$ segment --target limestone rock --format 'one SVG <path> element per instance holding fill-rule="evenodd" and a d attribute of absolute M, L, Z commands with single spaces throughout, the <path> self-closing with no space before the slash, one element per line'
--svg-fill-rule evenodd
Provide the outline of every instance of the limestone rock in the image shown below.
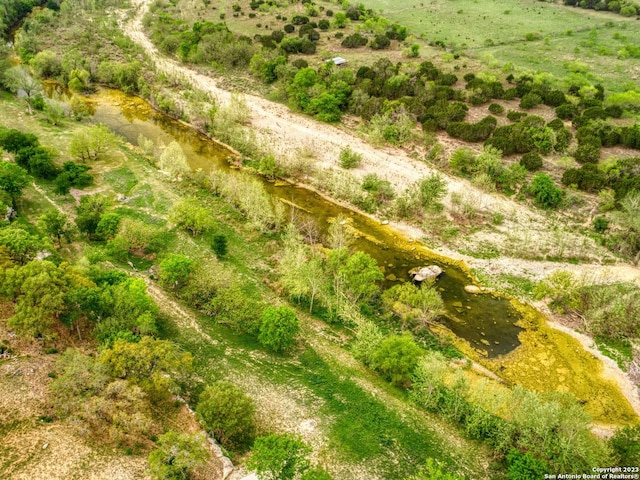
<path fill-rule="evenodd" d="M 409 273 L 413 278 L 414 281 L 421 282 L 427 280 L 434 280 L 438 278 L 443 272 L 441 268 L 435 265 L 430 265 L 432 266 L 418 267 L 410 270 Z"/>

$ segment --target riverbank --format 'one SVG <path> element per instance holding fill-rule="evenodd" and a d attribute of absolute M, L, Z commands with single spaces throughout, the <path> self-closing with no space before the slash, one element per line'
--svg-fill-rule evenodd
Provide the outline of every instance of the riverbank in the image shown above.
<path fill-rule="evenodd" d="M 408 187 L 413 181 L 435 171 L 427 165 L 414 159 L 405 150 L 394 148 L 375 148 L 344 129 L 316 122 L 309 118 L 291 112 L 286 107 L 253 95 L 243 95 L 251 117 L 247 126 L 268 143 L 275 153 L 288 156 L 297 149 L 311 149 L 314 153 L 314 164 L 318 169 L 336 168 L 341 147 L 347 145 L 365 157 L 362 166 L 353 173 L 360 177 L 374 172 L 383 178 L 389 179 L 397 190 Z M 474 187 L 465 180 L 447 177 L 449 192 L 472 194 L 476 203 L 487 211 L 504 215 L 507 220 L 497 229 L 505 235 L 512 235 L 514 231 L 524 231 L 528 243 L 540 249 L 547 242 L 557 240 L 567 243 L 567 238 L 552 234 L 555 219 L 549 219 L 540 212 L 496 194 L 489 194 Z M 216 80 L 160 55 L 144 33 L 141 22 L 144 13 L 150 4 L 149 0 L 135 0 L 139 10 L 128 22 L 121 16 L 124 31 L 137 43 L 142 46 L 153 62 L 166 74 L 183 80 L 212 97 L 221 105 L 229 104 L 232 93 L 219 87 Z M 436 253 L 458 262 L 466 262 L 471 268 L 486 269 L 494 273 L 518 274 L 536 280 L 558 269 L 584 273 L 597 271 L 603 267 L 599 263 L 575 264 L 564 262 L 543 262 L 503 256 L 496 259 L 480 259 L 465 255 L 447 247 L 439 246 L 434 249 Z M 640 281 L 640 272 L 627 264 L 607 266 L 608 278 Z M 416 226 L 393 221 L 389 226 L 405 236 L 416 241 L 428 237 L 428 233 Z M 517 365 L 533 362 L 536 357 L 513 355 L 509 358 L 510 371 L 518 371 Z M 585 250 L 601 259 L 608 255 L 594 244 Z M 597 367 L 585 357 L 584 373 L 598 371 Z M 540 390 L 540 377 L 535 375 L 530 378 L 537 381 L 525 386 Z M 585 246 L 585 238 L 577 238 L 574 243 L 576 248 Z M 628 418 L 632 408 L 622 407 L 622 417 Z M 612 409 L 598 409 L 591 412 L 599 416 Z M 537 339 L 532 339 L 532 345 L 536 345 Z M 564 371 L 565 366 L 559 366 L 560 371 Z M 560 384 L 565 379 L 560 375 Z M 565 232 L 567 237 L 571 236 L 570 232 Z M 479 243 L 485 240 L 474 239 Z M 491 365 L 493 371 L 497 365 Z"/>

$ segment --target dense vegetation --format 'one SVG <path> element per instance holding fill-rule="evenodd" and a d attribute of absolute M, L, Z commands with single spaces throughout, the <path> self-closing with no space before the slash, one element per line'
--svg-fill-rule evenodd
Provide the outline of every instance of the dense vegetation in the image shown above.
<path fill-rule="evenodd" d="M 301 437 L 276 431 L 256 415 L 255 391 L 236 383 L 255 354 L 256 378 L 280 387 L 293 379 L 322 398 L 334 423 L 329 434 L 335 459 L 353 462 L 396 455 L 400 464 L 378 466 L 390 478 L 475 478 L 484 468 L 453 457 L 433 430 L 421 424 L 414 427 L 348 377 L 321 355 L 313 325 L 342 340 L 330 345 L 370 369 L 357 370 L 396 401 L 407 401 L 455 426 L 456 434 L 491 450 L 494 473 L 501 478 L 530 478 L 548 470 L 581 473 L 595 466 L 637 461 L 637 432 L 626 428 L 607 442 L 590 434 L 590 419 L 571 395 L 536 393 L 481 381 L 449 360 L 462 354 L 429 329 L 445 313 L 442 299 L 434 283 L 385 285 L 383 270 L 369 254 L 354 249 L 347 219 L 336 218 L 323 241 L 306 234 L 304 221 L 291 222 L 282 205 L 269 197 L 262 183 L 248 174 L 191 172 L 178 142 L 162 147 L 141 136 L 134 153 L 104 125 L 88 125 L 92 109 L 76 94 L 93 90 L 96 81 L 146 96 L 174 115 L 181 111 L 152 80 L 136 48 L 107 21 L 95 40 L 71 28 L 67 33 L 79 48 L 63 54 L 40 49 L 37 40 L 47 25 L 73 26 L 74 2 L 64 1 L 31 14 L 16 42 L 25 66 L 0 65 L 1 83 L 57 135 L 66 132 L 64 148 L 58 152 L 34 133 L 0 126 L 0 297 L 12 309 L 5 325 L 17 334 L 61 350 L 51 386 L 55 420 L 67 420 L 107 444 L 146 453 L 153 478 L 186 478 L 208 460 L 203 436 L 176 431 L 157 412 L 176 416 L 183 401 L 193 406 L 202 429 L 212 435 L 233 455 L 251 451 L 247 464 L 263 478 L 330 479 L 331 465 L 311 465 L 310 448 Z M 406 40 L 407 30 L 360 6 L 347 6 L 317 22 L 321 9 L 311 1 L 304 4 L 308 15 L 295 15 L 279 30 L 255 39 L 232 33 L 224 22 L 178 20 L 171 5 L 158 0 L 145 22 L 162 51 L 187 62 L 250 72 L 293 108 L 327 122 L 338 122 L 345 113 L 359 116 L 370 139 L 397 145 L 426 141 L 430 149 L 424 158 L 486 190 L 527 199 L 544 210 L 562 209 L 568 195 L 548 173 L 536 173 L 550 155 L 568 153 L 583 166 L 564 170 L 562 184 L 600 195 L 602 215 L 593 220 L 594 235 L 622 257 L 637 259 L 640 251 L 640 192 L 638 156 L 600 159 L 603 146 L 640 150 L 640 125 L 616 121 L 640 109 L 634 95 L 606 97 L 603 87 L 580 78 L 563 90 L 543 75 L 523 74 L 506 77 L 467 73 L 462 79 L 429 61 L 394 64 L 385 57 L 355 70 L 325 63 L 315 68 L 294 55 L 314 53 L 322 33 L 361 24 L 360 31 L 344 37 L 343 47 L 381 50 Z M 563 312 L 579 315 L 591 335 L 627 349 L 638 338 L 639 296 L 631 284 L 581 285 L 574 277 L 558 275 L 536 285 L 536 294 Z M 325 188 L 371 212 L 380 209 L 401 218 L 423 218 L 441 211 L 447 183 L 435 172 L 397 197 L 389 181 L 370 173 L 353 191 L 327 181 Z M 212 357 L 196 358 L 211 346 L 187 337 L 148 292 L 154 289 L 200 313 L 201 329 L 229 343 L 213 350 L 228 363 L 210 373 Z M 128 194 L 141 179 L 131 168 L 167 173 L 159 191 L 115 201 L 113 193 Z M 231 108 L 209 111 L 209 130 L 219 133 L 223 123 L 242 124 L 242 104 L 237 98 Z M 55 79 L 76 93 L 67 106 L 45 97 L 39 78 Z M 287 174 L 274 156 L 247 155 L 246 161 L 270 179 Z M 477 148 L 459 148 L 447 159 L 439 158 L 433 132 L 439 131 Z M 100 182 L 113 182 L 108 193 L 83 192 L 76 203 L 69 191 L 94 185 L 94 165 L 100 165 Z M 32 183 L 43 189 L 47 207 L 34 216 L 25 207 Z M 110 35 L 116 35 L 98 64 L 83 56 Z M 346 147 L 338 159 L 344 169 L 358 168 L 363 157 Z M 525 112 L 541 105 L 554 108 L 558 118 L 549 121 Z M 506 121 L 498 122 L 505 110 L 491 106 L 519 98 L 519 111 L 509 110 Z M 486 105 L 490 113 L 475 122 L 466 121 L 469 110 Z M 118 2 L 93 2 L 83 15 L 91 15 Z M 266 3 L 252 1 L 250 9 L 257 10 Z M 407 58 L 418 56 L 408 44 Z"/>

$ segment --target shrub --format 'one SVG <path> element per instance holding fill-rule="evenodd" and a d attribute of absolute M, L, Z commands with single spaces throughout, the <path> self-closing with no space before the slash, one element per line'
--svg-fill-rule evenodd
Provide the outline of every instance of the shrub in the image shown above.
<path fill-rule="evenodd" d="M 212 433 L 218 442 L 227 448 L 236 448 L 248 446 L 252 441 L 255 430 L 255 408 L 253 400 L 239 388 L 230 382 L 222 381 L 214 384 L 203 391 L 199 398 L 196 410 L 196 416 L 207 431 Z"/>
<path fill-rule="evenodd" d="M 377 34 L 374 38 L 369 44 L 370 48 L 375 50 L 384 49 L 390 46 L 390 42 L 389 38 L 385 35 L 379 34 Z"/>
<path fill-rule="evenodd" d="M 523 118 L 527 116 L 527 113 L 513 110 L 511 110 L 507 113 L 507 117 L 510 121 L 514 122 L 518 122 Z"/>
<path fill-rule="evenodd" d="M 321 30 L 325 31 L 329 29 L 330 27 L 330 23 L 329 21 L 325 19 L 321 19 L 318 23 L 318 28 Z"/>
<path fill-rule="evenodd" d="M 422 351 L 416 344 L 411 335 L 407 334 L 403 335 L 393 335 L 386 338 L 381 342 L 377 350 L 373 353 L 371 367 L 380 372 L 395 384 L 399 386 L 407 386 L 410 382 L 412 375 Z"/>
<path fill-rule="evenodd" d="M 213 236 L 212 241 L 211 247 L 214 252 L 218 258 L 223 258 L 226 254 L 228 249 L 227 244 L 227 239 L 225 235 L 221 234 L 217 234 Z"/>
<path fill-rule="evenodd" d="M 538 174 L 533 179 L 530 187 L 530 191 L 534 198 L 537 205 L 543 208 L 557 208 L 559 205 L 564 195 L 564 191 L 556 186 L 551 178 L 546 174 Z"/>
<path fill-rule="evenodd" d="M 309 18 L 305 16 L 298 15 L 294 15 L 291 20 L 292 25 L 303 25 L 309 23 Z"/>
<path fill-rule="evenodd" d="M 528 93 L 522 97 L 519 106 L 524 109 L 530 109 L 541 104 L 542 102 L 542 97 L 535 93 Z"/>
<path fill-rule="evenodd" d="M 300 330 L 300 324 L 293 310 L 287 307 L 267 307 L 261 314 L 258 339 L 260 343 L 276 352 L 281 352 L 292 349 L 296 344 L 296 338 Z"/>
<path fill-rule="evenodd" d="M 283 31 L 279 30 L 273 30 L 271 34 L 271 38 L 272 38 L 274 42 L 279 43 L 283 40 L 284 36 L 285 35 Z"/>
<path fill-rule="evenodd" d="M 606 217 L 600 216 L 594 218 L 593 223 L 594 230 L 599 233 L 604 233 L 609 227 L 609 222 Z"/>
<path fill-rule="evenodd" d="M 343 47 L 350 48 L 356 48 L 364 46 L 367 44 L 368 40 L 364 37 L 358 33 L 355 33 L 346 37 L 345 37 L 341 44 Z"/>
<path fill-rule="evenodd" d="M 534 456 L 529 453 L 525 454 L 517 450 L 512 449 L 507 456 L 506 459 L 508 467 L 507 476 L 507 480 L 528 480 L 534 478 L 544 478 L 545 474 L 549 471 L 549 467 L 545 462 L 535 458 Z"/>
<path fill-rule="evenodd" d="M 294 25 L 290 24 L 286 24 L 283 28 L 286 33 L 292 33 L 296 30 L 295 29 Z"/>
<path fill-rule="evenodd" d="M 347 169 L 355 168 L 359 166 L 362 160 L 362 155 L 358 153 L 353 151 L 350 146 L 342 148 L 339 157 L 341 167 Z"/>
<path fill-rule="evenodd" d="M 452 169 L 456 172 L 465 175 L 470 175 L 473 171 L 475 167 L 476 163 L 476 157 L 475 153 L 471 150 L 467 148 L 459 148 L 454 151 L 450 158 L 449 164 Z"/>
<path fill-rule="evenodd" d="M 311 448 L 302 441 L 299 437 L 292 434 L 273 434 L 263 437 L 258 437 L 254 444 L 251 456 L 247 462 L 247 467 L 257 471 L 259 478 L 274 480 L 292 480 L 298 477 L 308 469 L 309 463 L 307 457 L 311 452 Z"/>
<path fill-rule="evenodd" d="M 598 163 L 600 156 L 600 146 L 593 142 L 580 142 L 574 154 L 574 158 L 580 163 Z"/>
<path fill-rule="evenodd" d="M 504 113 L 504 108 L 501 104 L 493 103 L 489 105 L 488 109 L 490 113 L 497 115 Z"/>
<path fill-rule="evenodd" d="M 531 152 L 524 154 L 521 158 L 519 163 L 526 168 L 530 172 L 536 171 L 542 167 L 543 163 L 542 157 L 536 152 Z"/>
<path fill-rule="evenodd" d="M 574 118 L 577 114 L 577 109 L 573 104 L 566 103 L 559 106 L 555 109 L 555 113 L 558 118 L 565 120 L 570 120 Z"/>

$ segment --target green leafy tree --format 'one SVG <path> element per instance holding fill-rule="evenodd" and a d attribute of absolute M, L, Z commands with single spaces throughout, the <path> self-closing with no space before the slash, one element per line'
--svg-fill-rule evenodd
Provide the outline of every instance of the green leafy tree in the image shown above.
<path fill-rule="evenodd" d="M 384 280 L 384 276 L 377 263 L 371 256 L 364 252 L 359 251 L 347 258 L 344 264 L 339 267 L 338 274 L 342 279 L 345 294 L 354 303 L 366 302 L 371 300 L 379 291 L 377 283 Z"/>
<path fill-rule="evenodd" d="M 16 304 L 14 316 L 9 319 L 8 325 L 17 330 L 21 335 L 30 336 L 50 335 L 56 322 L 67 309 L 66 293 L 83 278 L 78 275 L 74 275 L 74 271 L 69 265 L 64 263 L 58 266 L 51 262 L 46 261 L 33 261 L 21 267 L 17 267 L 8 272 L 1 284 L 3 291 L 15 299 Z"/>
<path fill-rule="evenodd" d="M 68 216 L 61 212 L 55 209 L 53 209 L 39 217 L 38 222 L 39 228 L 60 245 L 63 237 L 69 239 L 72 229 Z"/>
<path fill-rule="evenodd" d="M 212 239 L 212 248 L 217 257 L 220 258 L 224 257 L 227 253 L 228 249 L 228 244 L 226 235 L 221 234 L 215 234 Z"/>
<path fill-rule="evenodd" d="M 86 233 L 91 238 L 94 236 L 98 227 L 99 223 L 109 204 L 108 200 L 104 197 L 99 195 L 87 195 L 81 197 L 80 202 L 77 208 L 77 214 L 75 222 L 80 232 Z"/>
<path fill-rule="evenodd" d="M 81 162 L 96 161 L 105 159 L 109 154 L 118 144 L 118 137 L 105 125 L 94 125 L 96 126 L 86 127 L 76 132 L 72 138 L 69 147 L 70 154 Z"/>
<path fill-rule="evenodd" d="M 128 218 L 124 218 L 119 224 L 118 233 L 108 244 L 112 254 L 118 257 L 122 257 L 128 253 L 138 256 L 142 256 L 147 253 L 154 251 L 157 246 L 156 241 L 158 237 L 159 230 L 154 226 L 139 220 Z"/>
<path fill-rule="evenodd" d="M 27 70 L 19 65 L 8 69 L 4 72 L 3 83 L 13 93 L 24 92 L 24 99 L 28 107 L 29 114 L 33 113 L 32 105 L 35 98 L 41 91 L 41 87 L 40 82 L 31 76 Z"/>
<path fill-rule="evenodd" d="M 160 262 L 158 275 L 162 283 L 174 289 L 182 287 L 186 282 L 189 275 L 193 269 L 193 260 L 185 255 L 179 254 L 170 254 Z"/>
<path fill-rule="evenodd" d="M 158 448 L 149 453 L 148 460 L 151 475 L 154 480 L 188 480 L 191 476 L 191 472 L 199 466 L 204 464 L 209 457 L 209 453 L 205 445 L 205 437 L 201 434 L 182 434 L 171 430 L 162 435 L 158 439 Z"/>
<path fill-rule="evenodd" d="M 172 141 L 163 151 L 159 158 L 158 165 L 160 169 L 169 173 L 174 179 L 178 179 L 184 176 L 190 172 L 190 168 L 187 161 L 187 158 L 181 146 L 176 141 Z"/>
<path fill-rule="evenodd" d="M 21 228 L 12 226 L 0 229 L 0 247 L 5 247 L 9 257 L 13 263 L 23 265 L 35 257 L 38 252 L 46 248 L 46 243 L 39 237 L 34 235 Z"/>
<path fill-rule="evenodd" d="M 411 335 L 406 334 L 404 335 L 393 335 L 386 338 L 382 341 L 378 349 L 373 353 L 371 366 L 387 377 L 395 384 L 399 386 L 408 386 L 413 372 L 423 351 L 416 344 Z"/>
<path fill-rule="evenodd" d="M 82 188 L 92 184 L 93 178 L 88 172 L 91 168 L 90 166 L 76 163 L 71 161 L 67 161 L 62 165 L 62 170 L 55 179 L 55 192 L 63 195 L 69 193 L 71 187 Z"/>
<path fill-rule="evenodd" d="M 203 426 L 226 448 L 245 448 L 253 439 L 256 425 L 255 414 L 255 408 L 253 400 L 249 397 L 239 388 L 230 382 L 220 381 L 205 389 L 200 396 L 196 410 L 196 416 Z"/>
<path fill-rule="evenodd" d="M 19 198 L 23 191 L 30 182 L 31 178 L 25 169 L 13 163 L 6 161 L 0 161 L 0 189 L 7 193 L 10 197 L 13 205 L 15 208 L 15 201 Z"/>
<path fill-rule="evenodd" d="M 421 328 L 431 323 L 445 312 L 444 307 L 444 302 L 437 291 L 430 282 L 422 282 L 419 286 L 409 283 L 404 283 L 393 287 L 384 292 L 382 297 L 385 305 L 399 317 L 403 321 L 403 326 L 407 326 Z"/>
<path fill-rule="evenodd" d="M 109 212 L 100 216 L 100 219 L 97 225 L 95 232 L 96 237 L 103 240 L 107 240 L 113 238 L 118 232 L 120 224 L 121 219 L 120 215 L 114 212 Z"/>
<path fill-rule="evenodd" d="M 260 343 L 276 352 L 288 351 L 296 345 L 296 338 L 300 330 L 300 323 L 296 316 L 295 311 L 288 307 L 283 306 L 281 307 L 267 307 L 261 314 L 258 339 Z"/>
<path fill-rule="evenodd" d="M 184 199 L 172 207 L 170 214 L 170 219 L 178 226 L 188 231 L 194 236 L 198 235 L 207 230 L 213 228 L 215 223 L 211 213 L 207 208 L 200 206 L 200 202 L 195 199 Z"/>
<path fill-rule="evenodd" d="M 287 434 L 273 434 L 257 438 L 254 444 L 251 456 L 247 462 L 247 467 L 256 471 L 260 480 L 293 480 L 297 475 L 302 474 L 310 467 L 307 457 L 311 452 L 311 448 L 295 435 L 286 433 Z"/>
<path fill-rule="evenodd" d="M 117 340 L 110 349 L 104 350 L 100 356 L 100 361 L 106 368 L 111 377 L 127 380 L 139 386 L 155 401 L 168 399 L 171 394 L 180 393 L 180 384 L 187 380 L 192 370 L 192 357 L 190 353 L 181 352 L 177 346 L 168 341 L 154 339 L 145 335 L 138 343 L 131 343 L 124 340 Z"/>

